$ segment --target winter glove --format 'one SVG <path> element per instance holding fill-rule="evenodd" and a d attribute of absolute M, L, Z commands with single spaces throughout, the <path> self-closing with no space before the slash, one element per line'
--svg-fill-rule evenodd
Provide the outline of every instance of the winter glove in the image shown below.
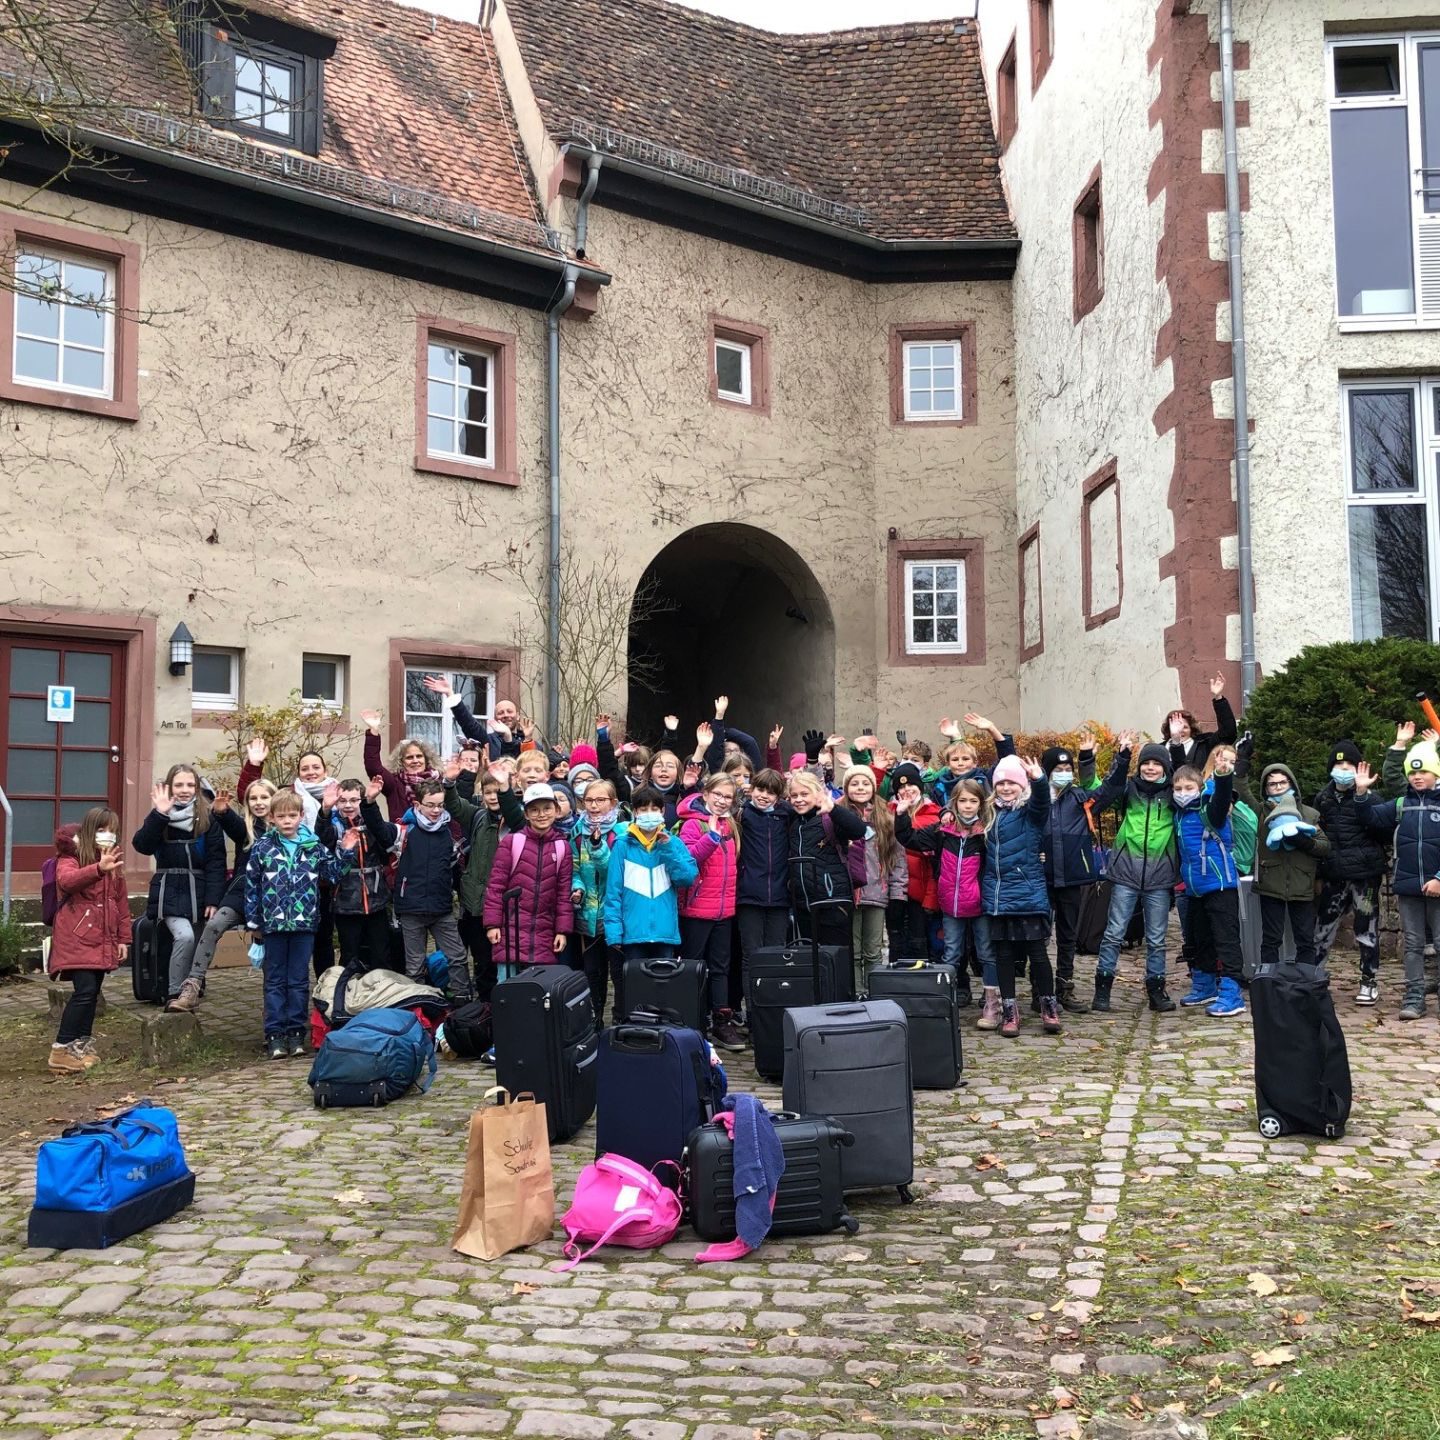
<path fill-rule="evenodd" d="M 1235 776 L 1243 778 L 1248 774 L 1248 768 L 1254 749 L 1254 740 L 1253 733 L 1247 730 L 1238 740 L 1235 746 L 1237 759 L 1235 769 Z"/>
<path fill-rule="evenodd" d="M 826 738 L 824 732 L 812 729 L 805 732 L 802 737 L 802 741 L 808 764 L 817 762 Z"/>

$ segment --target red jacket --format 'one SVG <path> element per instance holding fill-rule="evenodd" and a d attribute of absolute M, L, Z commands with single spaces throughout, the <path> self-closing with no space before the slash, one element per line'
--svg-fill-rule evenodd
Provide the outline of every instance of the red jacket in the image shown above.
<path fill-rule="evenodd" d="M 66 825 L 55 832 L 55 848 L 59 858 L 56 873 L 59 907 L 55 917 L 48 968 L 53 977 L 72 970 L 95 970 L 109 972 L 119 965 L 119 945 L 129 944 L 131 924 L 123 869 L 104 875 L 97 865 L 80 866 L 75 845 L 76 825 Z"/>
<path fill-rule="evenodd" d="M 729 919 L 735 915 L 738 868 L 738 850 L 735 822 L 728 818 L 721 822 L 721 839 L 709 830 L 709 814 L 700 797 L 689 797 L 679 806 L 682 822 L 679 838 L 696 862 L 699 872 L 696 881 L 680 894 L 680 914 L 684 917 L 711 920 Z"/>
<path fill-rule="evenodd" d="M 574 910 L 571 902 L 572 880 L 572 856 L 569 841 L 559 830 L 553 828 L 541 836 L 528 827 L 524 831 L 500 837 L 486 892 L 483 920 L 487 929 L 500 929 L 501 938 L 492 955 L 496 963 L 520 967 L 554 963 L 558 958 L 552 946 L 556 935 L 574 930 Z M 506 914 L 505 893 L 511 888 L 519 888 L 519 955 L 511 954 L 514 926 L 513 916 Z"/>
<path fill-rule="evenodd" d="M 936 871 L 930 856 L 907 849 L 906 856 L 909 875 L 907 898 L 920 904 L 925 911 L 936 912 L 941 911 Z M 927 799 L 910 813 L 911 823 L 916 831 L 938 823 L 942 814 L 942 807 L 933 800 Z"/>

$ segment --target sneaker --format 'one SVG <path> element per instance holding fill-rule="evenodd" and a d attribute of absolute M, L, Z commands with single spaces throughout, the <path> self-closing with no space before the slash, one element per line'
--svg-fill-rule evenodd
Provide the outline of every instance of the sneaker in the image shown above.
<path fill-rule="evenodd" d="M 976 1029 L 991 1031 L 999 1030 L 1002 1019 L 1002 1007 L 998 989 L 988 986 L 983 992 L 981 1011 L 976 1023 Z"/>
<path fill-rule="evenodd" d="M 72 1047 L 82 1059 L 87 1070 L 100 1063 L 101 1059 L 94 1045 L 93 1037 L 85 1036 L 72 1043 Z"/>
<path fill-rule="evenodd" d="M 1062 1024 L 1059 1004 L 1055 997 L 1042 997 L 1041 1004 L 1041 1015 L 1044 1032 L 1048 1034 L 1062 1034 Z"/>
<path fill-rule="evenodd" d="M 1000 1034 L 1005 1038 L 1017 1038 L 1020 1032 L 1021 1018 L 1018 1003 L 1015 999 L 1002 1000 L 1002 1021 L 1000 1027 Z"/>
<path fill-rule="evenodd" d="M 52 1072 L 66 1074 L 83 1074 L 86 1068 L 83 1056 L 76 1050 L 74 1042 L 64 1044 L 52 1044 L 48 1065 Z"/>
<path fill-rule="evenodd" d="M 1227 977 L 1220 980 L 1216 999 L 1206 1012 L 1208 1016 L 1216 1018 L 1226 1018 L 1245 1014 L 1245 1004 L 1243 995 L 1236 980 Z"/>
<path fill-rule="evenodd" d="M 1402 1006 L 1398 1013 L 1398 1018 L 1402 1020 L 1414 1020 L 1422 1018 L 1426 1011 L 1426 999 L 1423 990 L 1417 989 L 1407 990 Z"/>
<path fill-rule="evenodd" d="M 294 1031 L 287 1038 L 287 1052 L 290 1057 L 303 1056 L 306 1052 L 304 1036 L 303 1031 Z"/>
<path fill-rule="evenodd" d="M 493 1046 L 480 1057 L 480 1063 L 485 1066 L 493 1068 L 496 1064 L 495 1048 Z"/>
<path fill-rule="evenodd" d="M 1378 983 L 1375 979 L 1365 978 L 1360 983 L 1356 997 L 1355 1003 L 1360 1006 L 1372 1006 L 1378 1003 L 1379 995 L 1379 988 Z"/>
<path fill-rule="evenodd" d="M 711 1039 L 717 1048 L 728 1051 L 742 1051 L 746 1048 L 744 1039 L 733 1021 L 732 1011 L 720 1009 L 712 1018 L 710 1030 Z"/>
<path fill-rule="evenodd" d="M 1212 973 L 1197 970 L 1192 973 L 1192 985 L 1190 991 L 1178 1002 L 1185 1007 L 1205 1006 L 1214 1002 L 1219 992 L 1219 977 Z"/>
<path fill-rule="evenodd" d="M 288 1045 L 285 1035 L 276 1034 L 267 1038 L 267 1058 L 274 1060 L 288 1057 Z"/>
<path fill-rule="evenodd" d="M 199 982 L 193 979 L 185 979 L 177 996 L 170 1000 L 165 1007 L 168 1012 L 190 1013 L 198 1009 L 201 999 L 201 987 Z"/>

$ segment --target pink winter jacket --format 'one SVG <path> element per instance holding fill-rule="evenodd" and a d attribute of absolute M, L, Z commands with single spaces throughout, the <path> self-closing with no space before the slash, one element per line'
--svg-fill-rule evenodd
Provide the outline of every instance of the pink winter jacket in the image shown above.
<path fill-rule="evenodd" d="M 709 830 L 710 816 L 699 796 L 683 800 L 680 807 L 682 822 L 679 837 L 697 864 L 699 872 L 696 882 L 681 893 L 680 913 L 683 917 L 711 920 L 729 919 L 735 915 L 738 868 L 738 846 L 735 822 L 728 818 L 721 822 L 721 839 Z"/>
<path fill-rule="evenodd" d="M 554 963 L 558 958 L 552 946 L 556 935 L 574 930 L 574 910 L 571 902 L 572 858 L 569 842 L 559 830 L 551 829 L 541 836 L 528 827 L 524 831 L 500 837 L 485 897 L 484 922 L 487 929 L 500 929 L 501 939 L 492 952 L 496 963 L 521 967 Z M 514 919 L 506 913 L 505 893 L 512 888 L 519 888 L 519 953 L 514 955 Z"/>

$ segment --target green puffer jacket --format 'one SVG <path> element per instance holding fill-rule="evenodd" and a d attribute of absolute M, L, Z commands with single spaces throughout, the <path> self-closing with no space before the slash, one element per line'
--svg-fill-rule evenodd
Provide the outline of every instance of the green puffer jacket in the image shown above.
<path fill-rule="evenodd" d="M 445 793 L 446 809 L 469 838 L 470 848 L 459 886 L 462 909 L 466 914 L 478 916 L 483 913 L 487 886 L 502 829 L 500 813 L 463 795 L 455 784 L 448 784 Z M 462 774 L 461 780 L 469 781 L 470 777 Z"/>
<path fill-rule="evenodd" d="M 1314 902 L 1321 863 L 1330 853 L 1330 841 L 1321 828 L 1319 811 L 1298 802 L 1298 785 L 1292 771 L 1282 763 L 1264 766 L 1259 779 L 1259 795 L 1254 794 L 1243 779 L 1236 785 L 1236 793 L 1255 813 L 1259 821 L 1255 853 L 1256 891 L 1260 896 L 1288 902 Z M 1317 826 L 1317 833 L 1292 849 L 1269 847 L 1266 842 L 1268 817 L 1274 806 L 1265 796 L 1267 779 L 1275 774 L 1283 774 L 1290 784 L 1302 819 Z"/>

